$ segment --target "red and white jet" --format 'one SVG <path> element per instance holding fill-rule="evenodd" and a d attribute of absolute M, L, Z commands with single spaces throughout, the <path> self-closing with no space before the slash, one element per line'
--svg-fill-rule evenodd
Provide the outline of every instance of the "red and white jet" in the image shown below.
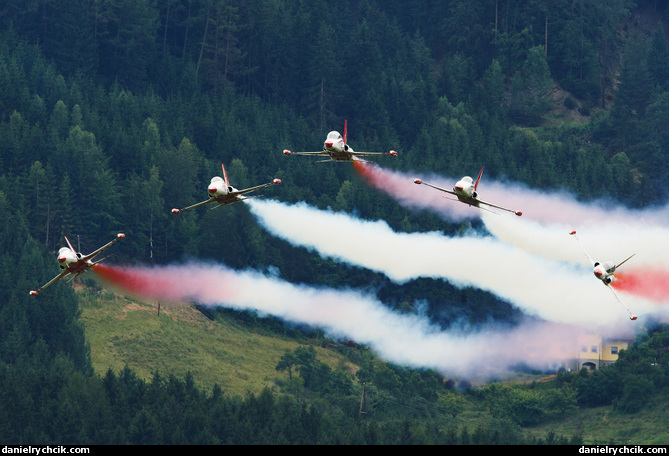
<path fill-rule="evenodd" d="M 478 197 L 477 188 L 482 176 L 483 168 L 482 167 L 475 182 L 473 180 L 470 176 L 465 176 L 456 183 L 452 191 L 424 182 L 420 179 L 414 179 L 414 183 L 419 184 L 423 184 L 436 189 L 447 193 L 456 196 L 458 201 L 481 209 L 488 210 L 479 205 L 484 205 L 513 213 L 518 216 L 522 216 L 522 212 L 502 207 L 479 199 Z"/>
<path fill-rule="evenodd" d="M 330 160 L 321 160 L 317 162 L 345 161 L 361 161 L 366 162 L 366 160 L 357 158 L 363 156 L 373 156 L 386 155 L 397 156 L 397 152 L 393 150 L 386 152 L 356 152 L 347 144 L 347 121 L 345 120 L 344 132 L 343 136 L 337 131 L 333 131 L 329 132 L 324 142 L 323 150 L 316 152 L 293 152 L 287 149 L 283 150 L 283 154 L 288 156 L 293 155 L 329 156 Z"/>
<path fill-rule="evenodd" d="M 96 264 L 104 260 L 105 258 L 93 263 L 92 259 L 107 249 L 118 240 L 126 236 L 122 233 L 118 233 L 116 238 L 93 252 L 86 255 L 76 252 L 70 243 L 66 236 L 64 236 L 68 246 L 60 248 L 58 252 L 57 259 L 62 272 L 37 290 L 31 290 L 29 295 L 37 296 L 42 290 L 71 273 L 71 280 L 85 272 Z"/>
<path fill-rule="evenodd" d="M 274 184 L 281 184 L 281 179 L 275 179 L 271 182 L 241 190 L 237 190 L 229 184 L 228 178 L 223 163 L 222 165 L 224 179 L 217 175 L 211 179 L 208 189 L 209 199 L 181 209 L 174 208 L 170 211 L 175 214 L 179 214 L 180 212 L 200 206 L 216 203 L 218 205 L 208 210 L 215 209 L 219 207 L 242 201 L 253 197 L 245 197 L 243 195 Z"/>
<path fill-rule="evenodd" d="M 586 250 L 582 247 L 586 256 L 593 266 L 593 272 L 595 276 L 611 290 L 616 298 L 627 310 L 630 315 L 630 320 L 636 320 L 637 316 L 633 314 L 620 297 L 610 285 L 616 280 L 614 274 L 617 268 L 634 256 L 636 254 L 633 254 L 617 265 L 614 262 L 608 261 L 601 263 L 592 259 Z M 569 234 L 574 236 L 580 244 L 580 242 L 576 236 L 576 231 L 572 230 Z"/>

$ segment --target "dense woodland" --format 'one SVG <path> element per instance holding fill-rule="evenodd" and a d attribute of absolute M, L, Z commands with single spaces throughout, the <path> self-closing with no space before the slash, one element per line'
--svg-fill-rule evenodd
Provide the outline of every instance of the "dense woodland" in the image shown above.
<path fill-rule="evenodd" d="M 669 9 L 665 2 L 616 0 L 295 1 L 271 0 L 6 0 L 0 8 L 0 292 L 0 442 L 15 443 L 544 443 L 527 438 L 522 428 L 576 408 L 612 403 L 620 413 L 633 413 L 669 386 L 666 330 L 659 328 L 623 355 L 621 362 L 592 374 L 562 375 L 554 391 L 542 393 L 498 385 L 457 392 L 437 374 L 381 364 L 363 350 L 346 348 L 346 355 L 361 366 L 357 378 L 331 371 L 307 349 L 285 354 L 276 371 L 287 378 L 281 394 L 268 390 L 258 396 L 232 397 L 219 389 L 203 391 L 191 380 L 160 373 L 146 383 L 129 370 L 99 376 L 93 372 L 73 288 L 55 286 L 35 300 L 27 292 L 55 275 L 53 257 L 66 234 L 85 252 L 124 232 L 128 238 L 114 246 L 114 262 L 162 264 L 191 256 L 219 261 L 234 268 L 275 266 L 286 281 L 374 288 L 389 306 L 425 299 L 431 315 L 445 325 L 450 311 L 463 314 L 473 323 L 494 319 L 514 324 L 518 311 L 487 293 L 419 280 L 400 287 L 369 271 L 345 268 L 270 237 L 241 204 L 207 214 L 195 211 L 171 218 L 170 209 L 201 200 L 208 182 L 224 162 L 233 185 L 240 188 L 278 177 L 285 185 L 267 190 L 267 196 L 355 213 L 406 230 L 458 230 L 432 215 L 408 211 L 360 182 L 349 167 L 290 161 L 280 153 L 283 148 L 319 148 L 325 134 L 348 119 L 349 137 L 358 149 L 396 149 L 401 155 L 383 166 L 458 176 L 485 163 L 491 177 L 508 178 L 540 189 L 567 189 L 583 199 L 606 197 L 634 207 L 664 203 L 668 195 L 669 105 Z M 467 429 L 451 423 L 465 404 L 487 407 L 494 418 L 486 427 Z M 366 382 L 375 399 L 366 418 L 359 413 L 361 382 Z M 579 437 L 546 436 L 545 443 L 574 443 Z M 654 371 L 642 376 L 652 361 Z"/>

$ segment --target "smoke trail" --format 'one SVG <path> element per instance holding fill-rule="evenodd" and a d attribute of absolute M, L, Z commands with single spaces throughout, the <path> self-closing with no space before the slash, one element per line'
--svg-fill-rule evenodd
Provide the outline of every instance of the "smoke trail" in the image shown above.
<path fill-rule="evenodd" d="M 165 267 L 158 269 L 161 273 L 156 275 L 151 268 L 139 267 L 112 267 L 101 264 L 96 264 L 93 269 L 104 280 L 119 287 L 128 292 L 140 297 L 179 301 L 180 300 L 196 300 L 206 302 L 220 300 L 233 299 L 235 288 L 231 286 L 235 279 L 233 272 L 223 268 L 208 270 L 204 266 L 184 267 Z M 215 271 L 213 277 L 211 271 Z"/>
<path fill-rule="evenodd" d="M 632 254 L 636 254 L 634 258 L 624 265 L 625 270 L 643 267 L 657 269 L 669 270 L 669 256 L 665 254 L 669 248 L 669 231 L 667 227 L 653 225 L 637 226 L 615 223 L 551 224 L 546 226 L 530 219 L 521 221 L 486 213 L 481 216 L 487 230 L 499 240 L 513 245 L 525 251 L 551 259 L 581 264 L 591 265 L 583 250 L 587 250 L 594 261 L 611 261 L 620 262 Z M 568 234 L 572 228 L 576 228 L 580 242 Z"/>
<path fill-rule="evenodd" d="M 320 255 L 382 273 L 399 283 L 421 277 L 445 279 L 457 286 L 473 286 L 490 292 L 522 309 L 527 313 L 550 321 L 566 323 L 612 323 L 627 316 L 609 291 L 594 278 L 590 268 L 581 268 L 535 256 L 488 236 L 449 238 L 437 232 L 408 234 L 395 232 L 384 222 L 359 220 L 345 214 L 315 209 L 303 203 L 290 205 L 270 200 L 252 202 L 249 207 L 264 228 L 272 234 L 293 244 L 317 251 Z M 627 304 L 637 313 L 650 312 L 655 307 L 645 299 L 636 298 L 628 302 L 626 297 Z"/>
<path fill-rule="evenodd" d="M 663 286 L 669 274 L 669 228 L 669 206 L 632 210 L 602 200 L 590 203 L 578 202 L 574 196 L 564 191 L 540 192 L 518 183 L 503 183 L 482 180 L 479 192 L 494 195 L 494 202 L 507 207 L 521 209 L 524 214 L 522 219 L 470 208 L 461 203 L 446 201 L 441 197 L 445 193 L 432 189 L 419 188 L 419 194 L 409 175 L 384 169 L 379 166 L 356 162 L 356 170 L 368 184 L 393 196 L 399 203 L 409 207 L 430 209 L 451 220 L 461 220 L 466 212 L 481 217 L 488 231 L 501 241 L 546 258 L 590 266 L 580 246 L 566 233 L 576 228 L 593 258 L 603 261 L 620 261 L 635 252 L 635 259 L 624 268 L 641 281 L 634 286 L 616 285 L 619 289 L 657 301 L 666 302 L 669 298 L 669 294 Z M 437 176 L 430 176 L 429 181 L 444 188 L 451 188 L 456 179 L 447 179 Z"/>
<path fill-rule="evenodd" d="M 611 284 L 618 290 L 639 295 L 656 302 L 669 302 L 669 271 L 655 270 L 649 269 L 637 271 L 630 268 L 630 269 L 624 272 L 615 272 L 616 280 Z"/>
<path fill-rule="evenodd" d="M 523 219 L 530 218 L 539 222 L 575 225 L 586 223 L 622 223 L 626 225 L 641 226 L 658 225 L 666 227 L 669 223 L 669 206 L 665 206 L 634 210 L 621 207 L 613 202 L 602 199 L 588 203 L 579 202 L 572 194 L 566 191 L 556 191 L 546 192 L 533 189 L 523 184 L 514 182 L 500 182 L 486 179 L 484 171 L 478 190 L 480 199 L 505 207 L 523 212 Z M 386 193 L 404 206 L 411 209 L 429 209 L 449 220 L 458 221 L 463 219 L 483 216 L 485 212 L 454 201 L 449 201 L 443 197 L 447 194 L 437 190 L 414 184 L 412 179 L 419 178 L 443 188 L 450 189 L 461 178 L 446 177 L 433 174 L 425 176 L 389 170 L 378 165 L 361 162 L 354 162 L 355 169 L 366 183 L 375 188 Z M 471 170 L 472 174 L 479 170 Z"/>
<path fill-rule="evenodd" d="M 400 203 L 404 207 L 412 209 L 432 209 L 448 220 L 457 221 L 479 217 L 479 209 L 469 207 L 461 203 L 450 201 L 444 198 L 444 193 L 433 189 L 423 188 L 413 183 L 413 178 L 404 173 L 385 169 L 377 165 L 355 161 L 354 167 L 364 181 L 369 185 L 388 194 Z M 430 182 L 445 188 L 451 188 L 457 179 L 447 182 L 442 178 L 430 177 Z"/>
<path fill-rule="evenodd" d="M 531 253 L 562 261 L 576 262 L 584 258 L 579 246 L 566 233 L 573 229 L 577 230 L 585 245 L 592 249 L 591 255 L 603 259 L 624 257 L 637 252 L 635 262 L 669 268 L 669 255 L 663 254 L 669 247 L 669 206 L 632 210 L 602 200 L 589 203 L 578 202 L 573 195 L 563 191 L 541 192 L 518 183 L 504 183 L 482 180 L 478 190 L 485 200 L 522 211 L 524 215 L 520 218 L 478 210 L 458 202 L 444 199 L 443 192 L 413 184 L 409 174 L 388 170 L 376 165 L 355 162 L 356 169 L 368 184 L 387 193 L 403 205 L 410 208 L 430 209 L 447 219 L 456 221 L 468 217 L 481 217 L 488 231 L 501 241 L 510 243 Z M 424 179 L 444 188 L 451 188 L 457 179 L 433 175 Z"/>
<path fill-rule="evenodd" d="M 289 321 L 321 328 L 336 338 L 346 338 L 371 346 L 383 359 L 405 366 L 436 369 L 444 373 L 485 378 L 491 375 L 502 375 L 511 366 L 521 363 L 541 368 L 573 358 L 577 352 L 575 341 L 584 332 L 577 326 L 543 322 L 532 322 L 510 330 L 490 328 L 476 332 L 443 331 L 423 317 L 396 313 L 386 307 L 373 296 L 351 290 L 336 290 L 295 285 L 254 271 L 236 272 L 220 265 L 192 262 L 188 264 L 159 267 L 117 267 L 96 265 L 94 270 L 107 282 L 144 298 L 155 298 L 169 300 L 192 300 L 208 306 L 220 306 L 272 315 Z"/>

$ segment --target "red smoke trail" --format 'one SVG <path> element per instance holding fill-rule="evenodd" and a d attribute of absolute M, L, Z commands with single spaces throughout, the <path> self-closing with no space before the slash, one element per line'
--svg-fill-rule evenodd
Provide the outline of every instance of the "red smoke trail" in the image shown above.
<path fill-rule="evenodd" d="M 626 208 L 609 201 L 598 200 L 588 203 L 579 202 L 571 193 L 558 190 L 547 192 L 531 188 L 521 183 L 487 180 L 485 172 L 478 188 L 478 193 L 483 200 L 523 212 L 523 219 L 529 218 L 544 223 L 567 223 L 572 226 L 586 222 L 615 222 L 645 226 L 666 226 L 669 221 L 669 205 L 636 210 Z M 385 169 L 379 165 L 355 161 L 354 167 L 365 183 L 387 194 L 407 208 L 431 210 L 448 219 L 456 221 L 481 216 L 480 210 L 449 200 L 450 196 L 442 192 L 414 184 L 414 178 L 420 178 L 425 181 L 443 188 L 450 189 L 462 176 L 456 178 L 427 174 L 411 175 L 406 173 Z M 472 174 L 478 170 L 469 170 Z"/>
<path fill-rule="evenodd" d="M 214 302 L 219 302 L 231 298 L 233 294 L 231 285 L 234 280 L 229 271 L 220 267 L 184 266 L 172 267 L 168 266 L 158 267 L 118 267 L 96 264 L 93 269 L 103 280 L 131 294 L 144 298 L 175 300 L 192 300 Z"/>
<path fill-rule="evenodd" d="M 656 302 L 665 302 L 669 301 L 669 272 L 664 270 L 652 269 L 649 268 L 642 271 L 627 271 L 615 274 L 616 280 L 611 284 L 618 290 L 643 297 Z"/>
<path fill-rule="evenodd" d="M 164 287 L 169 287 L 172 282 L 167 278 L 151 278 L 146 270 L 113 267 L 100 264 L 96 264 L 93 269 L 101 278 L 109 283 L 119 287 L 125 291 L 145 297 L 157 297 L 163 292 L 167 292 Z"/>
<path fill-rule="evenodd" d="M 293 284 L 253 271 L 237 272 L 220 265 L 194 262 L 180 265 L 147 267 L 118 267 L 98 265 L 93 269 L 105 280 L 130 292 L 153 298 L 190 299 L 205 305 L 219 305 L 231 308 L 255 311 L 290 321 L 323 329 L 333 337 L 350 339 L 372 347 L 381 357 L 394 363 L 415 367 L 427 367 L 454 374 L 485 378 L 504 374 L 508 367 L 523 362 L 532 365 L 544 366 L 550 361 L 558 362 L 576 352 L 576 346 L 565 355 L 561 350 L 577 339 L 582 330 L 577 326 L 546 322 L 534 322 L 508 329 L 484 328 L 480 331 L 469 332 L 464 328 L 451 332 L 444 332 L 423 316 L 395 312 L 384 305 L 373 296 L 348 289 L 338 290 Z"/>
<path fill-rule="evenodd" d="M 454 201 L 448 201 L 448 194 L 413 183 L 413 178 L 406 174 L 385 169 L 377 165 L 358 161 L 354 161 L 354 167 L 364 182 L 372 187 L 384 192 L 406 207 L 417 209 L 431 209 L 450 219 L 459 220 L 481 216 L 479 210 Z M 442 182 L 434 182 L 437 185 L 451 188 Z M 454 179 L 450 185 L 452 186 L 458 179 Z"/>
<path fill-rule="evenodd" d="M 353 163 L 354 167 L 363 179 L 370 185 L 375 186 L 375 182 L 377 181 L 377 174 L 372 172 L 373 170 L 372 166 L 369 166 L 363 162 L 359 161 L 354 161 Z"/>

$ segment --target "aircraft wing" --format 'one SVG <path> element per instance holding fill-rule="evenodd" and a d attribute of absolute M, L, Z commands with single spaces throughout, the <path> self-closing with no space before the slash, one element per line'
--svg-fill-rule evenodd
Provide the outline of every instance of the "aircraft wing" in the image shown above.
<path fill-rule="evenodd" d="M 37 295 L 44 289 L 69 274 L 69 271 L 66 269 L 52 279 L 37 290 L 35 291 L 31 290 L 29 294 L 35 296 Z"/>
<path fill-rule="evenodd" d="M 519 216 L 523 215 L 521 211 L 517 211 L 502 207 L 488 202 L 477 199 L 475 199 L 479 204 L 483 204 L 488 206 L 509 212 L 513 213 L 518 216 Z"/>
<path fill-rule="evenodd" d="M 328 152 L 324 150 L 319 151 L 315 152 L 294 152 L 286 150 L 283 151 L 284 155 L 304 155 L 317 156 L 321 156 L 326 155 L 324 156 L 329 156 Z"/>
<path fill-rule="evenodd" d="M 81 259 L 85 261 L 89 260 L 93 258 L 101 253 L 106 250 L 117 241 L 120 239 L 125 237 L 126 236 L 122 233 L 118 233 L 116 238 L 111 241 L 93 252 L 83 256 L 82 257 Z"/>
<path fill-rule="evenodd" d="M 616 293 L 612 286 L 608 285 L 607 286 L 613 293 L 618 302 L 624 306 L 630 315 L 630 319 L 632 320 L 636 320 L 637 316 L 633 314 L 629 308 L 624 302 L 620 296 Z"/>
<path fill-rule="evenodd" d="M 390 152 L 348 152 L 353 156 L 375 156 L 386 155 L 397 156 L 397 152 L 391 150 Z"/>
<path fill-rule="evenodd" d="M 230 196 L 237 196 L 252 192 L 266 187 L 272 185 L 281 183 L 280 179 L 275 179 L 271 182 L 267 183 L 256 186 L 241 190 L 229 193 Z"/>
<path fill-rule="evenodd" d="M 459 196 L 456 192 L 439 187 L 425 182 L 419 179 L 415 179 L 414 182 L 417 184 L 422 184 L 430 187 L 435 189 L 452 195 Z"/>
<path fill-rule="evenodd" d="M 204 205 L 213 203 L 217 201 L 215 197 L 210 197 L 209 199 L 186 207 L 181 209 L 175 209 L 177 208 L 172 209 L 171 213 L 177 214 L 183 211 L 198 207 Z"/>
<path fill-rule="evenodd" d="M 581 245 L 581 247 L 584 252 L 584 253 L 590 262 L 591 266 L 595 264 L 595 262 L 590 256 L 586 249 Z M 580 244 L 581 244 L 579 239 L 576 235 L 576 231 L 574 230 L 573 230 L 568 233 L 573 236 L 575 237 L 580 246 Z"/>

